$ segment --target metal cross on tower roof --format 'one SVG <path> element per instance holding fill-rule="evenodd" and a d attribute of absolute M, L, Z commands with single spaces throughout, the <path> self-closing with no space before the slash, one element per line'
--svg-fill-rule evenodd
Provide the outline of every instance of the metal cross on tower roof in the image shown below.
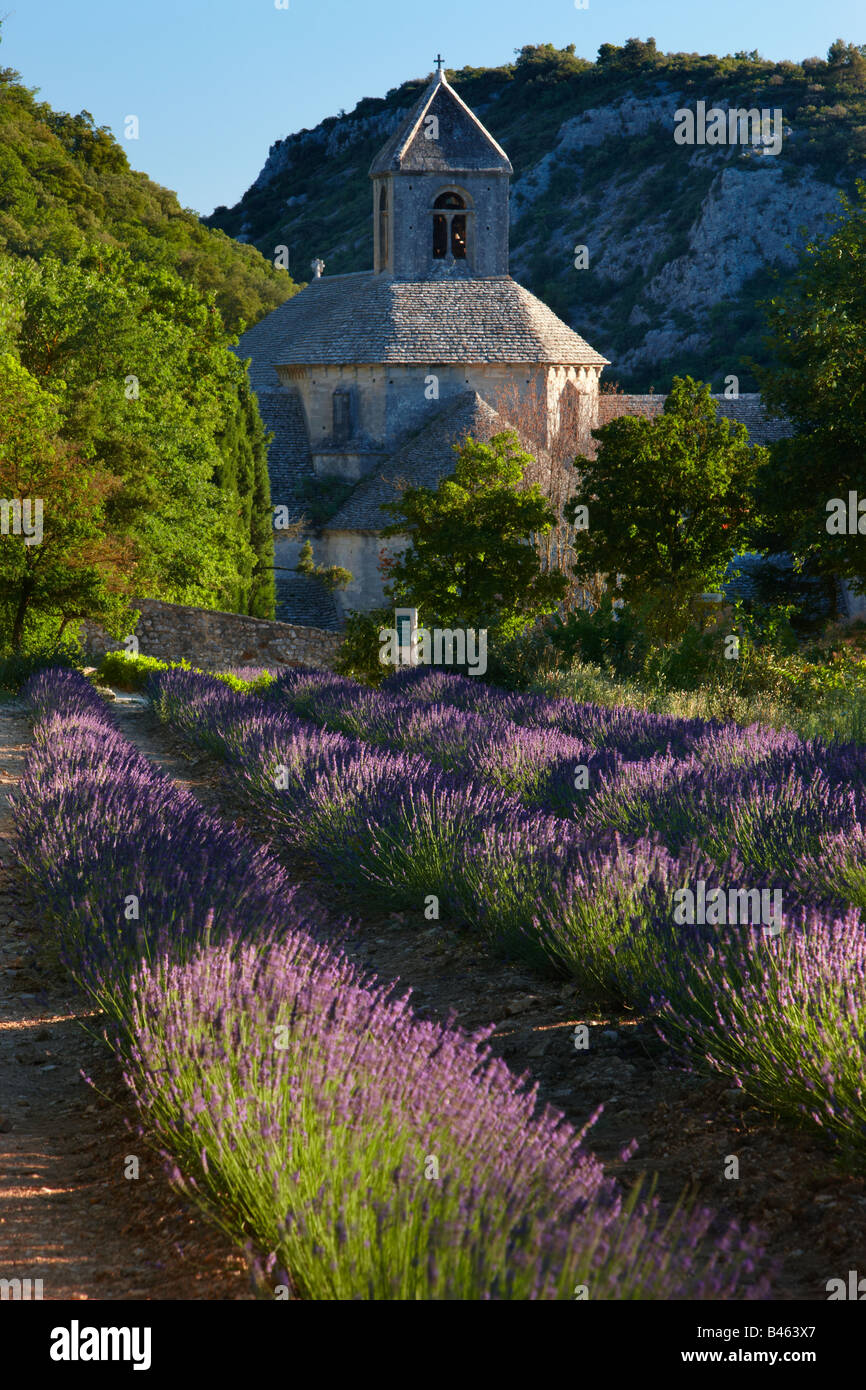
<path fill-rule="evenodd" d="M 441 55 L 437 55 L 436 59 L 437 69 L 438 73 L 442 71 L 444 60 Z"/>

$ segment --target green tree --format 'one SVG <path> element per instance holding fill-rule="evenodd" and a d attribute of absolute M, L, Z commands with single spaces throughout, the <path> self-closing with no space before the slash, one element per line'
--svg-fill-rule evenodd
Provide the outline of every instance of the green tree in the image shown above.
<path fill-rule="evenodd" d="M 837 39 L 828 50 L 827 61 L 831 70 L 842 70 L 844 76 L 856 84 L 861 84 L 866 78 L 866 45 L 860 46 L 845 42 L 841 39 Z"/>
<path fill-rule="evenodd" d="M 266 476 L 265 435 L 243 365 L 233 353 L 215 304 L 169 270 L 142 265 L 116 247 L 77 251 L 66 263 L 53 256 L 15 264 L 5 280 L 15 304 L 17 350 L 23 366 L 62 406 L 60 433 L 84 457 L 113 475 L 121 484 L 106 502 L 107 521 L 118 530 L 134 526 L 140 554 L 137 576 L 140 595 L 184 603 L 271 615 L 273 560 L 271 518 Z"/>
<path fill-rule="evenodd" d="M 576 576 L 587 583 L 598 573 L 607 575 L 611 590 L 620 576 L 618 592 L 630 605 L 644 613 L 650 631 L 663 638 L 673 637 L 689 624 L 694 597 L 719 585 L 729 562 L 747 537 L 755 470 L 767 451 L 749 445 L 747 429 L 718 416 L 709 387 L 687 377 L 675 378 L 662 413 L 655 417 L 623 416 L 592 432 L 599 445 L 595 459 L 580 455 L 574 460 L 580 476 L 577 492 L 565 508 L 566 517 L 575 528 Z"/>
<path fill-rule="evenodd" d="M 338 565 L 325 566 L 315 563 L 311 541 L 307 538 L 303 545 L 295 568 L 297 572 L 309 577 L 318 579 L 329 592 L 345 589 L 354 577 L 351 571 Z"/>
<path fill-rule="evenodd" d="M 244 534 L 248 538 L 252 553 L 242 559 L 230 608 L 260 618 L 273 618 L 275 604 L 274 545 L 268 462 L 268 444 L 272 436 L 266 431 L 258 411 L 256 400 L 245 374 L 236 379 L 236 400 L 225 429 L 217 439 L 223 462 L 215 470 L 215 481 L 221 492 L 234 497 L 234 507 Z"/>
<path fill-rule="evenodd" d="M 828 533 L 828 502 L 841 498 L 847 506 L 849 490 L 866 499 L 866 182 L 857 182 L 857 201 L 840 194 L 841 210 L 832 219 L 826 236 L 807 243 L 792 280 L 766 305 L 770 339 L 776 358 L 775 366 L 758 372 L 765 405 L 790 421 L 797 435 L 773 443 L 768 462 L 759 472 L 757 499 L 765 519 L 760 538 L 765 549 L 790 551 L 813 571 L 847 577 L 857 586 L 866 583 L 866 536 L 859 530 L 853 535 Z"/>
<path fill-rule="evenodd" d="M 521 487 L 524 474 L 533 461 L 512 431 L 504 431 L 485 443 L 467 437 L 462 447 L 455 445 L 458 460 L 453 475 L 440 479 L 437 488 L 407 487 L 396 501 L 385 506 L 396 521 L 384 530 L 385 535 L 408 537 L 409 544 L 390 565 L 386 596 L 397 605 L 416 605 L 426 626 L 434 621 L 446 627 L 486 628 L 491 636 L 505 641 L 557 606 L 568 586 L 564 575 L 542 572 L 533 537 L 547 532 L 557 518 L 537 486 Z"/>
<path fill-rule="evenodd" d="M 0 496 L 3 515 L 0 536 L 0 645 L 19 652 L 30 637 L 60 641 L 70 623 L 85 616 L 99 621 L 118 637 L 131 628 L 133 617 L 127 600 L 135 577 L 136 552 L 133 540 L 113 533 L 107 521 L 107 504 L 118 483 L 104 470 L 81 457 L 59 434 L 60 412 L 55 400 L 8 351 L 0 353 Z"/>
<path fill-rule="evenodd" d="M 645 42 L 633 37 L 628 39 L 623 48 L 610 44 L 601 44 L 598 55 L 598 63 L 600 67 L 616 68 L 625 71 L 637 71 L 643 68 L 656 66 L 662 57 L 658 52 L 655 38 L 650 37 Z"/>

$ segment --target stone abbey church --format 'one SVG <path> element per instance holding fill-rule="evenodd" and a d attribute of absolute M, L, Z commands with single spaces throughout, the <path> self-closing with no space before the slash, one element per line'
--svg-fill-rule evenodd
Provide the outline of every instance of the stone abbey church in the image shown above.
<path fill-rule="evenodd" d="M 355 578 L 346 590 L 331 596 L 318 581 L 293 572 L 301 542 L 276 535 L 277 618 L 309 626 L 338 628 L 347 609 L 369 609 L 383 602 L 379 553 L 401 548 L 400 539 L 383 540 L 380 530 L 392 520 L 381 508 L 407 484 L 432 487 L 455 466 L 454 445 L 470 435 L 479 440 L 518 426 L 502 413 L 501 401 L 542 400 L 552 421 L 564 392 L 577 393 L 578 414 L 586 433 L 599 422 L 599 381 L 607 360 L 509 275 L 509 181 L 513 170 L 508 157 L 439 71 L 401 126 L 389 138 L 371 165 L 373 209 L 373 270 L 329 277 L 318 260 L 312 282 L 241 337 L 237 353 L 251 359 L 250 374 L 265 424 L 274 436 L 269 455 L 272 503 L 296 517 L 304 513 L 311 480 L 339 479 L 349 493 L 319 531 L 311 533 L 316 563 L 348 568 Z M 718 410 L 747 424 L 754 442 L 766 442 L 777 422 L 764 421 L 757 396 L 717 400 Z M 618 413 L 653 413 L 663 407 L 664 397 L 614 397 Z"/>

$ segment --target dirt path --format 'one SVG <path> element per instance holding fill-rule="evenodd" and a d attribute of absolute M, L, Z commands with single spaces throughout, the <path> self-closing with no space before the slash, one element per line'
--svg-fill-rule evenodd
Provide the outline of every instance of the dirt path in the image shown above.
<path fill-rule="evenodd" d="M 40 938 L 38 910 L 26 898 L 19 876 L 11 866 L 9 795 L 20 777 L 30 733 L 28 718 L 15 706 L 0 704 L 0 1279 L 41 1280 L 43 1299 L 251 1299 L 243 1258 L 180 1201 L 163 1176 L 160 1160 L 126 1130 L 125 1090 L 118 1070 L 104 1044 L 87 1035 L 81 1024 L 97 1029 L 92 1008 L 52 957 L 50 945 Z M 123 1177 L 129 1154 L 139 1158 L 139 1179 Z M 81 1070 L 94 1079 L 101 1095 L 82 1079 Z M 38 1296 L 38 1285 L 31 1283 L 31 1296 Z"/>
<path fill-rule="evenodd" d="M 779 1299 L 827 1300 L 826 1283 L 861 1264 L 866 1243 L 866 1178 L 841 1174 L 822 1140 L 747 1105 L 725 1080 L 702 1080 L 672 1069 L 667 1050 L 649 1025 L 635 1015 L 602 1016 L 579 997 L 576 988 L 495 956 L 468 931 L 426 921 L 418 914 L 365 913 L 349 952 L 385 977 L 412 987 L 416 1011 L 444 1019 L 455 1013 L 458 1025 L 471 1029 L 495 1022 L 494 1048 L 517 1074 L 526 1072 L 538 1083 L 540 1097 L 561 1109 L 578 1126 L 603 1102 L 605 1110 L 589 1142 L 608 1169 L 626 1180 L 641 1173 L 658 1174 L 658 1193 L 664 1203 L 673 1202 L 687 1186 L 725 1219 L 760 1227 L 769 1254 L 782 1266 L 772 1294 Z M 245 823 L 243 809 L 226 788 L 221 764 L 189 746 L 149 715 L 123 713 L 124 732 L 152 759 L 214 811 Z M 340 921 L 353 909 L 325 884 L 316 889 Z M 577 1023 L 589 1025 L 589 1048 L 576 1050 L 574 1034 Z M 639 1141 L 639 1150 L 626 1166 L 619 1156 L 632 1137 Z M 739 1160 L 739 1177 L 725 1177 L 731 1155 Z"/>

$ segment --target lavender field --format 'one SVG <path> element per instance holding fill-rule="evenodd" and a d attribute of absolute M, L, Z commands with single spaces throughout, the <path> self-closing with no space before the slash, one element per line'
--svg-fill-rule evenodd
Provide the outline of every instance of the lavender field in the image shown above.
<path fill-rule="evenodd" d="M 358 971 L 323 934 L 323 924 L 275 858 L 240 832 L 218 822 L 156 770 L 120 735 L 98 694 L 78 673 L 49 672 L 32 679 L 27 693 L 36 715 L 33 748 L 17 802 L 18 854 L 60 937 L 64 961 L 101 1009 L 146 1132 L 159 1140 L 180 1184 L 247 1250 L 263 1289 L 284 1288 L 304 1298 L 572 1298 L 583 1288 L 594 1298 L 754 1298 L 767 1294 L 757 1236 L 736 1230 L 707 1242 L 712 1212 L 692 1207 L 662 1214 L 650 1193 L 623 1192 L 592 1156 L 585 1139 L 550 1108 L 538 1114 L 534 1092 L 488 1054 L 484 1032 L 470 1035 L 416 1018 L 409 1003 Z M 180 719 L 206 704 L 203 736 L 216 741 L 222 719 L 232 760 L 246 760 L 254 740 L 261 756 L 248 782 L 259 806 L 268 803 L 259 773 L 279 739 L 315 802 L 314 781 L 359 763 L 351 795 L 335 813 L 350 836 L 348 821 L 391 768 L 350 740 L 327 734 L 211 680 L 182 674 L 184 681 L 162 680 L 158 701 Z M 459 852 L 467 826 L 480 830 L 518 804 L 479 786 L 466 818 L 459 818 L 460 784 L 416 758 L 418 822 L 429 812 L 424 840 L 442 859 Z M 273 817 L 274 829 L 288 834 L 288 797 Z M 327 824 L 324 790 L 316 818 Z M 387 844 L 384 816 L 378 843 Z"/>
<path fill-rule="evenodd" d="M 862 860 L 865 752 L 861 747 L 804 742 L 791 734 L 674 719 L 501 692 L 443 673 L 396 675 L 378 694 L 329 674 L 288 673 L 271 686 L 264 697 L 232 693 L 216 679 L 168 671 L 155 678 L 155 700 L 162 717 L 229 761 L 236 782 L 278 842 L 302 851 L 355 892 L 420 912 L 429 894 L 498 945 L 569 973 L 592 991 L 655 1011 L 674 1050 L 727 1075 L 764 1105 L 827 1132 L 853 1162 L 861 1164 L 866 1128 L 863 1045 L 865 1017 Z M 687 911 L 690 896 L 705 904 L 703 913 Z"/>
<path fill-rule="evenodd" d="M 66 965 L 102 1011 L 143 1129 L 162 1147 L 177 1182 L 246 1252 L 261 1292 L 313 1298 L 459 1299 L 639 1298 L 748 1298 L 772 1296 L 759 1232 L 720 1234 L 712 1212 L 692 1203 L 664 1211 L 645 1183 L 622 1188 L 592 1155 L 591 1123 L 577 1131 L 488 1050 L 490 1028 L 470 1033 L 416 1016 L 410 1000 L 348 960 L 336 929 L 304 885 L 304 866 L 340 884 L 348 913 L 365 901 L 423 916 L 430 902 L 499 951 L 576 981 L 590 998 L 629 1005 L 654 1018 L 674 1062 L 725 1075 L 769 1113 L 824 1133 L 843 1166 L 861 1172 L 866 1131 L 863 1046 L 866 1006 L 861 827 L 866 759 L 861 748 L 801 742 L 795 736 L 512 694 L 439 673 L 396 675 L 378 693 L 326 673 L 292 671 L 251 691 L 236 687 L 259 673 L 239 671 L 232 682 L 176 668 L 151 676 L 152 705 L 165 725 L 223 759 L 227 783 L 267 839 L 254 839 L 206 810 L 125 740 L 95 689 L 79 673 L 51 671 L 34 676 L 26 692 L 35 714 L 34 742 L 16 805 L 17 854 L 57 933 Z"/>

